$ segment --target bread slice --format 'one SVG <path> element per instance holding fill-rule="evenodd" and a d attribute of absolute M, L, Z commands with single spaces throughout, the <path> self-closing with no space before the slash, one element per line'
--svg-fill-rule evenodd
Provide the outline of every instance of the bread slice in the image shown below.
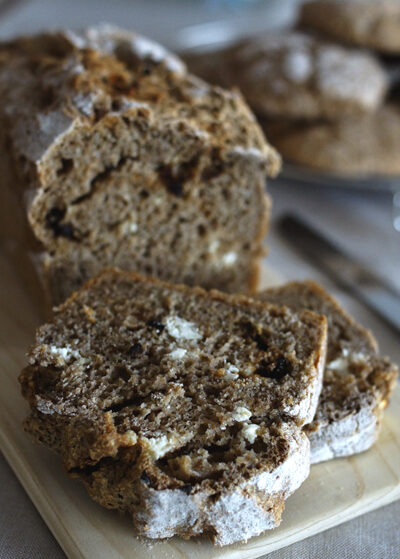
<path fill-rule="evenodd" d="M 163 538 L 177 535 L 187 538 L 203 535 L 209 536 L 214 544 L 221 546 L 245 540 L 280 525 L 285 499 L 291 495 L 309 475 L 310 460 L 308 439 L 304 432 L 292 424 L 282 423 L 257 426 L 257 442 L 253 445 L 253 424 L 247 422 L 237 424 L 238 435 L 230 435 L 227 445 L 219 441 L 204 448 L 186 448 L 170 452 L 153 464 L 153 458 L 143 452 L 138 456 L 138 449 L 132 447 L 120 449 L 117 458 L 105 458 L 91 468 L 71 471 L 70 475 L 81 480 L 92 498 L 104 507 L 121 511 L 131 515 L 138 534 L 151 538 Z"/>
<path fill-rule="evenodd" d="M 328 341 L 327 362 L 324 374 L 324 380 L 318 408 L 314 421 L 305 429 L 310 439 L 311 447 L 311 462 L 314 463 L 341 456 L 348 456 L 368 449 L 376 440 L 385 407 L 386 407 L 398 373 L 397 367 L 390 360 L 379 355 L 377 342 L 370 332 L 366 330 L 354 321 L 333 297 L 317 284 L 311 281 L 289 283 L 281 287 L 265 290 L 258 296 L 261 300 L 284 305 L 295 310 L 308 309 L 326 316 L 328 323 Z"/>
<path fill-rule="evenodd" d="M 269 200 L 265 193 L 265 177 L 277 174 L 280 158 L 266 142 L 252 114 L 239 94 L 212 87 L 188 73 L 183 62 L 160 46 L 140 36 L 108 26 L 101 26 L 82 33 L 60 32 L 19 39 L 0 45 L 0 94 L 2 206 L 4 213 L 14 212 L 10 219 L 19 247 L 18 260 L 22 255 L 33 260 L 55 303 L 59 303 L 82 283 L 105 267 L 112 265 L 173 281 L 219 288 L 226 291 L 247 291 L 255 288 L 259 260 L 268 223 Z"/>
<path fill-rule="evenodd" d="M 91 281 L 56 310 L 53 320 L 38 330 L 35 344 L 29 352 L 29 364 L 20 377 L 23 393 L 32 409 L 24 425 L 35 439 L 59 453 L 68 472 L 83 479 L 91 495 L 103 505 L 131 512 L 139 532 L 150 537 L 166 537 L 176 533 L 186 537 L 207 532 L 221 545 L 250 537 L 278 524 L 285 499 L 307 476 L 309 459 L 307 437 L 303 436 L 301 426 L 313 419 L 321 386 L 326 347 L 326 319 L 308 311 L 297 312 L 238 296 L 183 286 L 176 286 L 111 269 Z"/>

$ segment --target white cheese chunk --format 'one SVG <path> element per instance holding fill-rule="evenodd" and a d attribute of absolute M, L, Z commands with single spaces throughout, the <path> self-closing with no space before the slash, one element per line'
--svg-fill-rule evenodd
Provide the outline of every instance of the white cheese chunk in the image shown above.
<path fill-rule="evenodd" d="M 239 369 L 235 366 L 231 364 L 227 366 L 225 370 L 225 377 L 226 377 L 231 380 L 233 380 L 237 379 L 239 375 L 238 376 Z"/>
<path fill-rule="evenodd" d="M 124 433 L 121 437 L 121 442 L 123 445 L 130 446 L 134 446 L 137 442 L 137 434 L 132 430 L 128 430 L 128 431 Z"/>
<path fill-rule="evenodd" d="M 352 363 L 363 363 L 366 359 L 365 355 L 359 352 L 356 352 L 351 354 L 347 348 L 342 349 L 342 355 L 337 358 L 331 362 L 327 363 L 326 368 L 337 372 L 341 374 L 346 374 L 350 372 L 350 367 Z"/>
<path fill-rule="evenodd" d="M 81 357 L 79 351 L 75 350 L 72 348 L 68 346 L 63 347 L 59 347 L 52 345 L 51 345 L 47 347 L 51 354 L 56 356 L 66 361 L 70 361 L 73 358 L 77 359 Z"/>
<path fill-rule="evenodd" d="M 193 433 L 189 432 L 182 436 L 173 432 L 163 436 L 151 438 L 143 437 L 139 440 L 146 446 L 147 451 L 154 460 L 156 460 L 160 458 L 170 451 L 180 447 L 190 440 L 193 436 Z"/>
<path fill-rule="evenodd" d="M 251 444 L 253 444 L 257 437 L 259 426 L 255 424 L 249 423 L 245 423 L 242 428 L 241 432 L 243 437 L 248 440 Z"/>
<path fill-rule="evenodd" d="M 233 251 L 231 251 L 226 253 L 222 256 L 221 260 L 224 266 L 231 266 L 236 262 L 237 258 L 237 253 Z"/>
<path fill-rule="evenodd" d="M 219 241 L 216 239 L 214 239 L 214 240 L 210 242 L 209 247 L 209 253 L 214 254 L 216 253 L 220 245 Z"/>
<path fill-rule="evenodd" d="M 170 352 L 169 357 L 174 360 L 180 360 L 184 358 L 187 353 L 187 350 L 183 348 L 178 348 Z"/>
<path fill-rule="evenodd" d="M 166 321 L 166 327 L 169 334 L 174 338 L 178 340 L 183 340 L 196 341 L 202 337 L 195 324 L 195 323 L 186 320 L 177 316 L 169 316 Z"/>
<path fill-rule="evenodd" d="M 246 407 L 240 406 L 233 412 L 232 417 L 234 420 L 240 422 L 248 420 L 252 415 L 252 412 L 248 409 Z"/>

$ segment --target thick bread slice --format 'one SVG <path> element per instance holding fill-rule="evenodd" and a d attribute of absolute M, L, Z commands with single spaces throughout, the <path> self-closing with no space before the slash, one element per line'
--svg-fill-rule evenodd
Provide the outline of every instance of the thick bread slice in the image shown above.
<path fill-rule="evenodd" d="M 285 499 L 297 489 L 309 475 L 309 441 L 304 432 L 292 424 L 278 423 L 269 427 L 257 427 L 257 445 L 253 445 L 252 425 L 245 421 L 238 437 L 230 439 L 229 448 L 217 444 L 207 450 L 198 450 L 190 455 L 190 469 L 186 469 L 189 458 L 176 451 L 158 461 L 156 467 L 151 464 L 146 466 L 145 457 L 138 458 L 137 448 L 122 448 L 115 458 L 105 458 L 92 468 L 71 471 L 70 475 L 83 481 L 91 497 L 106 508 L 115 509 L 131 514 L 138 533 L 150 538 L 162 538 L 177 535 L 187 538 L 203 534 L 209 535 L 214 543 L 221 546 L 248 539 L 280 524 Z M 160 470 L 179 461 L 179 467 L 166 470 L 167 476 Z M 214 463 L 214 472 L 210 471 L 210 461 Z"/>
<path fill-rule="evenodd" d="M 308 446 L 300 427 L 313 419 L 321 386 L 326 350 L 326 319 L 308 311 L 297 312 L 238 296 L 183 286 L 175 286 L 126 272 L 107 270 L 91 281 L 56 310 L 53 320 L 38 330 L 36 342 L 29 352 L 29 365 L 20 376 L 23 393 L 31 405 L 31 414 L 26 421 L 26 428 L 37 440 L 59 453 L 67 470 L 84 480 L 92 496 L 105 505 L 131 511 L 139 532 L 155 538 L 177 533 L 187 536 L 208 532 L 220 545 L 246 538 L 279 523 L 284 498 L 302 482 L 308 471 Z"/>
<path fill-rule="evenodd" d="M 265 194 L 265 178 L 279 170 L 279 156 L 266 142 L 252 114 L 238 92 L 230 92 L 211 86 L 189 74 L 180 59 L 145 38 L 106 25 L 81 33 L 61 32 L 20 39 L 0 45 L 0 109 L 1 135 L 0 166 L 2 178 L 1 205 L 8 213 L 15 206 L 20 213 L 14 235 L 24 244 L 26 257 L 33 257 L 54 302 L 61 302 L 75 289 L 106 266 L 113 265 L 172 281 L 236 291 L 255 290 L 258 264 L 268 223 L 269 201 Z"/>
<path fill-rule="evenodd" d="M 326 318 L 307 311 L 295 313 L 289 309 L 254 301 L 243 296 L 229 296 L 218 292 L 172 285 L 116 270 L 107 270 L 91 281 L 56 310 L 52 321 L 38 329 L 35 344 L 28 353 L 29 365 L 21 375 L 23 394 L 31 404 L 32 412 L 26 426 L 48 445 L 61 453 L 67 469 L 95 463 L 105 456 L 115 456 L 120 446 L 130 445 L 132 429 L 139 428 L 150 433 L 161 425 L 164 430 L 185 433 L 189 424 L 201 430 L 205 429 L 204 418 L 199 418 L 199 410 L 224 431 L 236 422 L 237 408 L 249 410 L 254 417 L 290 418 L 302 425 L 313 420 L 322 383 L 326 346 Z M 169 409 L 154 423 L 158 410 Z M 142 408 L 151 410 L 150 415 L 141 413 Z"/>
<path fill-rule="evenodd" d="M 260 300 L 286 305 L 294 310 L 307 309 L 326 315 L 328 322 L 328 344 L 327 361 L 319 404 L 314 421 L 305 429 L 310 439 L 311 447 L 311 461 L 314 463 L 340 456 L 346 456 L 366 450 L 374 443 L 378 435 L 380 423 L 391 392 L 398 374 L 397 366 L 379 355 L 377 343 L 372 334 L 354 321 L 333 297 L 317 284 L 311 281 L 289 283 L 281 287 L 265 290 L 259 296 Z"/>

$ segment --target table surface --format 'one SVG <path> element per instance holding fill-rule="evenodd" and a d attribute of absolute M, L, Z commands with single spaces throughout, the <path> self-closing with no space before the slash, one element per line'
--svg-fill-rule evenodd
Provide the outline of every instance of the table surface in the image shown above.
<path fill-rule="evenodd" d="M 319 281 L 341 300 L 350 311 L 366 326 L 374 331 L 383 352 L 400 362 L 400 349 L 397 336 L 364 307 L 340 291 L 315 269 L 309 265 L 279 236 L 275 224 L 280 215 L 292 209 L 307 219 L 356 258 L 363 261 L 400 290 L 400 233 L 395 231 L 392 225 L 392 199 L 391 194 L 319 188 L 310 186 L 301 188 L 278 181 L 268 185 L 274 201 L 272 226 L 268 237 L 269 253 L 269 264 L 287 279 L 313 278 Z M 83 3 L 76 0 L 35 0 L 22 2 L 0 14 L 0 37 L 51 26 L 69 25 L 75 27 L 105 20 L 127 25 L 171 44 L 175 29 L 191 24 L 197 24 L 222 15 L 221 8 L 211 14 L 200 11 L 197 3 L 192 0 L 170 0 L 166 2 L 152 0 L 150 13 L 149 3 L 141 0 L 87 1 Z M 400 546 L 400 501 L 284 549 L 269 554 L 268 559 L 282 559 L 323 557 L 327 559 L 398 558 Z M 3 458 L 0 455 L 0 559 L 7 559 L 61 559 L 65 556 Z M 287 0 L 284 4 L 286 9 L 291 2 Z"/>

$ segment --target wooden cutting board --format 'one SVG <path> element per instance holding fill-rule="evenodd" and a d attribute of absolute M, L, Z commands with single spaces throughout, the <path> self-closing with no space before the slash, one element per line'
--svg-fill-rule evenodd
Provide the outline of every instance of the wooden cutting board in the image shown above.
<path fill-rule="evenodd" d="M 277 529 L 252 539 L 248 543 L 216 548 L 208 540 L 186 541 L 176 538 L 157 543 L 140 540 L 135 537 L 129 518 L 104 509 L 92 502 L 79 482 L 66 478 L 57 457 L 44 448 L 34 445 L 20 427 L 28 407 L 20 395 L 16 378 L 25 362 L 24 355 L 27 346 L 32 342 L 35 327 L 40 321 L 34 303 L 27 295 L 7 259 L 0 255 L 0 445 L 9 463 L 68 557 L 84 559 L 207 559 L 212 558 L 237 559 L 255 558 L 312 535 L 400 498 L 400 392 L 398 388 L 387 411 L 379 441 L 371 450 L 352 458 L 336 460 L 313 466 L 309 478 L 287 502 L 281 526 Z M 264 268 L 263 285 L 277 284 L 277 277 Z"/>

